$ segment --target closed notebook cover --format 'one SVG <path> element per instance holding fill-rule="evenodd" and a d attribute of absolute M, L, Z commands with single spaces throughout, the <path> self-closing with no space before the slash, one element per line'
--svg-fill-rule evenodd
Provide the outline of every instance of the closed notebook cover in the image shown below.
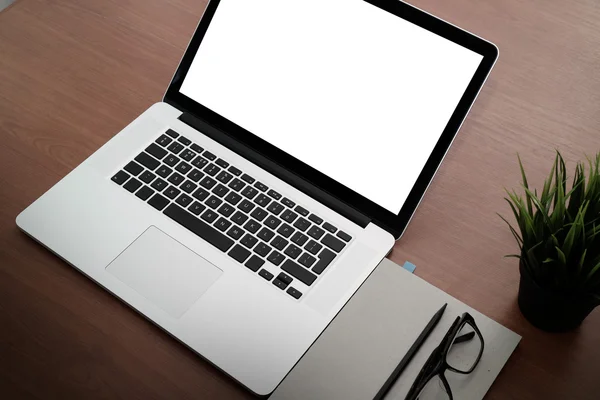
<path fill-rule="evenodd" d="M 483 398 L 522 337 L 513 332 L 390 261 L 385 258 L 373 273 L 284 380 L 270 398 L 274 400 L 337 399 L 372 399 L 434 314 L 444 303 L 448 303 L 444 316 L 387 395 L 385 399 L 403 399 L 425 361 L 444 336 L 455 318 L 468 311 L 474 318 L 481 331 L 485 341 L 485 349 L 479 365 L 472 374 L 465 376 L 450 372 L 446 374 L 451 386 L 455 399 L 479 400 Z"/>

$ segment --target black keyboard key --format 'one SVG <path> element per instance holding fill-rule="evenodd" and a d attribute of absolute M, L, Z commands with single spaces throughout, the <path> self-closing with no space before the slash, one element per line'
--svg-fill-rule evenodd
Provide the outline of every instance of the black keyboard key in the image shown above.
<path fill-rule="evenodd" d="M 210 209 L 208 209 L 202 214 L 201 218 L 209 223 L 215 222 L 214 221 L 218 218 L 218 214 L 214 211 Z"/>
<path fill-rule="evenodd" d="M 189 147 L 192 149 L 192 150 L 198 153 L 202 153 L 204 150 L 203 148 L 198 145 L 194 143 Z"/>
<path fill-rule="evenodd" d="M 136 192 L 135 195 L 139 198 L 145 201 L 146 200 L 152 196 L 155 192 L 154 190 L 147 186 L 144 186 Z"/>
<path fill-rule="evenodd" d="M 173 138 L 177 138 L 179 135 L 180 134 L 171 129 L 168 129 L 165 133 Z"/>
<path fill-rule="evenodd" d="M 245 183 L 244 183 L 240 180 L 236 178 L 231 181 L 228 186 L 232 189 L 238 192 L 245 186 Z"/>
<path fill-rule="evenodd" d="M 262 277 L 268 281 L 269 281 L 275 276 L 266 270 L 262 269 L 261 269 L 258 274 Z"/>
<path fill-rule="evenodd" d="M 298 262 L 299 263 L 304 266 L 308 268 L 309 268 L 313 265 L 316 260 L 316 258 L 307 253 L 304 253 L 299 257 Z"/>
<path fill-rule="evenodd" d="M 185 149 L 180 155 L 180 157 L 184 160 L 188 162 L 190 162 L 196 157 L 196 153 L 188 149 Z"/>
<path fill-rule="evenodd" d="M 225 198 L 226 201 L 233 205 L 236 205 L 242 198 L 241 196 L 234 192 L 230 192 Z"/>
<path fill-rule="evenodd" d="M 240 176 L 242 173 L 242 171 L 237 168 L 233 166 L 230 166 L 228 170 L 230 173 L 236 176 Z"/>
<path fill-rule="evenodd" d="M 156 171 L 156 173 L 160 176 L 164 178 L 167 178 L 173 171 L 173 170 L 165 165 L 161 165 Z"/>
<path fill-rule="evenodd" d="M 285 221 L 291 224 L 298 216 L 299 215 L 290 210 L 286 210 L 281 214 L 281 218 Z"/>
<path fill-rule="evenodd" d="M 168 150 L 177 155 L 179 153 L 184 149 L 184 146 L 181 144 L 177 142 L 173 142 L 172 144 L 167 147 Z"/>
<path fill-rule="evenodd" d="M 165 149 L 161 147 L 154 143 L 152 143 L 146 148 L 146 152 L 150 154 L 156 158 L 160 160 L 165 157 L 168 153 Z"/>
<path fill-rule="evenodd" d="M 277 192 L 273 190 L 269 190 L 267 194 L 271 197 L 277 200 L 278 200 L 283 196 Z"/>
<path fill-rule="evenodd" d="M 293 244 L 290 244 L 286 249 L 284 252 L 284 254 L 293 259 L 297 258 L 300 254 L 301 254 L 302 250 Z"/>
<path fill-rule="evenodd" d="M 169 204 L 169 200 L 164 197 L 160 194 L 156 193 L 148 202 L 148 204 L 160 211 L 161 210 Z"/>
<path fill-rule="evenodd" d="M 212 164 L 209 164 L 202 170 L 210 176 L 214 176 L 222 170 L 217 166 L 216 165 L 211 163 Z"/>
<path fill-rule="evenodd" d="M 229 204 L 225 203 L 219 207 L 218 212 L 226 217 L 229 217 L 235 210 L 233 206 Z"/>
<path fill-rule="evenodd" d="M 152 171 L 156 169 L 160 164 L 160 162 L 151 156 L 146 153 L 140 153 L 139 155 L 135 157 L 136 161 L 141 164 L 148 169 Z"/>
<path fill-rule="evenodd" d="M 131 175 L 136 176 L 140 174 L 144 169 L 144 168 L 134 161 L 130 161 L 124 168 L 124 170 L 131 174 Z"/>
<path fill-rule="evenodd" d="M 254 248 L 254 252 L 261 256 L 266 257 L 271 251 L 272 250 L 271 247 L 264 243 L 260 242 Z"/>
<path fill-rule="evenodd" d="M 277 216 L 278 215 L 283 211 L 284 207 L 280 203 L 273 201 L 267 208 L 267 210 Z"/>
<path fill-rule="evenodd" d="M 193 201 L 192 197 L 191 197 L 186 194 L 182 194 L 177 198 L 176 203 L 178 204 L 185 208 L 189 206 Z"/>
<path fill-rule="evenodd" d="M 314 214 L 312 214 L 309 216 L 309 220 L 318 225 L 319 225 L 324 221 L 321 218 Z"/>
<path fill-rule="evenodd" d="M 253 255 L 245 264 L 246 268 L 247 267 L 254 272 L 258 271 L 263 264 L 264 264 L 264 260 L 259 257 L 255 255 Z"/>
<path fill-rule="evenodd" d="M 268 214 L 268 212 L 263 209 L 259 207 L 258 207 L 254 209 L 250 215 L 254 218 L 259 221 L 262 221 Z"/>
<path fill-rule="evenodd" d="M 194 201 L 188 208 L 188 210 L 197 216 L 203 211 L 206 209 L 206 206 L 197 201 Z"/>
<path fill-rule="evenodd" d="M 213 195 L 206 201 L 206 205 L 213 209 L 215 209 L 221 205 L 223 201 L 217 197 Z"/>
<path fill-rule="evenodd" d="M 194 168 L 188 173 L 187 177 L 193 181 L 195 182 L 199 182 L 200 180 L 204 175 L 203 173 L 198 170 L 199 169 Z"/>
<path fill-rule="evenodd" d="M 121 185 L 125 182 L 130 178 L 130 175 L 127 173 L 123 171 L 118 171 L 111 179 L 112 181 L 120 185 Z"/>
<path fill-rule="evenodd" d="M 141 185 L 142 187 L 142 182 L 141 182 L 135 178 L 131 178 L 123 187 L 128 191 L 132 193 L 134 193 Z"/>
<path fill-rule="evenodd" d="M 293 298 L 298 299 L 302 296 L 302 293 L 300 292 L 296 289 L 292 287 L 289 287 L 286 292 L 287 293 L 293 297 Z"/>
<path fill-rule="evenodd" d="M 224 232 L 232 225 L 232 223 L 226 219 L 222 217 L 221 216 L 217 222 L 216 222 L 214 226 L 221 231 Z"/>
<path fill-rule="evenodd" d="M 205 151 L 203 154 L 204 157 L 211 161 L 214 161 L 217 157 L 213 154 L 208 151 Z"/>
<path fill-rule="evenodd" d="M 253 203 L 246 199 L 244 199 L 237 207 L 241 210 L 247 213 L 248 213 L 253 210 L 255 206 Z"/>
<path fill-rule="evenodd" d="M 211 191 L 215 194 L 220 197 L 224 197 L 229 191 L 229 189 L 224 186 L 225 185 L 219 184 Z"/>
<path fill-rule="evenodd" d="M 337 234 L 336 236 L 340 238 L 346 242 L 349 242 L 352 238 L 351 236 L 344 232 L 340 230 Z"/>
<path fill-rule="evenodd" d="M 242 190 L 241 194 L 249 199 L 253 199 L 258 193 L 258 191 L 252 187 L 251 186 L 247 186 Z"/>
<path fill-rule="evenodd" d="M 224 170 L 217 175 L 216 179 L 221 182 L 225 184 L 227 184 L 233 177 L 234 176 Z"/>
<path fill-rule="evenodd" d="M 269 256 L 267 259 L 268 261 L 277 266 L 278 266 L 284 261 L 285 257 L 285 256 L 280 253 L 276 251 L 273 251 Z"/>
<path fill-rule="evenodd" d="M 323 228 L 327 231 L 332 232 L 330 233 L 335 233 L 337 230 L 337 228 L 327 222 L 326 221 L 323 225 Z"/>
<path fill-rule="evenodd" d="M 162 134 L 155 142 L 164 147 L 165 147 L 172 142 L 172 140 L 169 136 Z"/>
<path fill-rule="evenodd" d="M 317 278 L 317 276 L 307 270 L 303 267 L 290 260 L 286 260 L 281 267 L 281 269 L 308 286 L 312 285 Z"/>
<path fill-rule="evenodd" d="M 255 198 L 254 202 L 262 207 L 267 207 L 267 206 L 271 201 L 271 199 L 265 195 L 264 194 L 260 194 Z"/>
<path fill-rule="evenodd" d="M 261 226 L 260 223 L 252 219 L 250 219 L 244 226 L 244 228 L 254 234 L 259 230 Z"/>
<path fill-rule="evenodd" d="M 281 224 L 281 220 L 273 216 L 269 216 L 264 222 L 266 226 L 270 227 L 271 229 L 275 229 Z"/>
<path fill-rule="evenodd" d="M 149 171 L 144 171 L 139 177 L 139 179 L 143 182 L 148 184 L 153 181 L 156 177 L 156 175 Z"/>
<path fill-rule="evenodd" d="M 196 184 L 189 180 L 186 180 L 180 187 L 183 191 L 189 194 L 193 192 L 198 186 Z"/>
<path fill-rule="evenodd" d="M 292 242 L 293 242 L 300 246 L 304 245 L 308 239 L 308 236 L 307 236 L 300 232 L 296 232 L 291 238 Z"/>
<path fill-rule="evenodd" d="M 184 145 L 187 146 L 190 144 L 191 144 L 191 140 L 190 140 L 183 136 L 180 136 L 177 140 Z"/>
<path fill-rule="evenodd" d="M 286 238 L 289 238 L 292 234 L 294 231 L 294 230 L 290 225 L 283 223 L 285 224 L 281 225 L 277 231 L 279 234 Z"/>
<path fill-rule="evenodd" d="M 272 240 L 270 244 L 275 248 L 278 250 L 283 251 L 285 248 L 289 243 L 287 240 L 282 237 L 278 235 Z"/>
<path fill-rule="evenodd" d="M 318 240 L 319 239 L 322 237 L 325 232 L 324 230 L 316 226 L 312 226 L 308 231 L 307 234 L 312 237 Z"/>
<path fill-rule="evenodd" d="M 318 274 L 321 274 L 330 264 L 335 258 L 336 257 L 335 253 L 334 253 L 327 249 L 324 249 L 319 255 L 318 257 L 319 259 L 317 263 L 312 269 L 312 271 Z"/>
<path fill-rule="evenodd" d="M 243 236 L 244 232 L 245 231 L 241 228 L 235 225 L 234 225 L 228 230 L 227 235 L 229 236 L 236 240 Z"/>
<path fill-rule="evenodd" d="M 208 161 L 204 158 L 200 156 L 197 156 L 192 162 L 191 161 L 192 165 L 200 169 L 204 168 L 204 166 L 208 164 Z"/>
<path fill-rule="evenodd" d="M 240 263 L 242 263 L 249 257 L 251 253 L 246 249 L 239 245 L 237 245 L 233 247 L 233 249 L 227 254 L 230 256 L 234 259 Z"/>
<path fill-rule="evenodd" d="M 298 205 L 294 210 L 301 215 L 306 217 L 307 216 L 309 215 L 309 211 L 302 207 Z"/>
<path fill-rule="evenodd" d="M 258 239 L 249 234 L 247 234 L 242 238 L 241 242 L 243 245 L 250 249 L 254 247 L 258 242 Z"/>
<path fill-rule="evenodd" d="M 163 194 L 169 198 L 172 199 L 176 198 L 181 192 L 180 190 L 173 186 L 169 186 L 168 188 L 163 191 Z"/>
<path fill-rule="evenodd" d="M 200 181 L 200 185 L 207 189 L 210 189 L 215 186 L 217 182 L 215 180 L 208 176 L 206 176 Z"/>
<path fill-rule="evenodd" d="M 266 242 L 269 242 L 274 236 L 275 235 L 272 231 L 265 227 L 263 227 L 257 235 L 259 238 Z"/>
<path fill-rule="evenodd" d="M 168 185 L 168 183 L 162 179 L 161 178 L 157 178 L 150 186 L 158 191 L 163 191 Z"/>
<path fill-rule="evenodd" d="M 310 226 L 310 222 L 303 218 L 300 218 L 292 225 L 296 228 L 304 232 Z"/>
<path fill-rule="evenodd" d="M 345 247 L 345 243 L 337 238 L 330 234 L 327 234 L 321 241 L 323 244 L 337 252 L 339 252 Z"/>
<path fill-rule="evenodd" d="M 275 279 L 271 282 L 280 289 L 284 290 L 287 288 L 288 284 L 278 279 Z"/>
<path fill-rule="evenodd" d="M 247 174 L 243 174 L 241 178 L 243 180 L 249 184 L 251 184 L 255 182 L 255 179 L 250 176 Z"/>
<path fill-rule="evenodd" d="M 294 279 L 288 275 L 282 272 L 277 276 L 277 280 L 278 279 L 283 282 L 287 284 L 285 285 L 289 285 L 292 281 Z"/>
<path fill-rule="evenodd" d="M 239 225 L 241 225 L 248 220 L 248 216 L 243 213 L 240 211 L 236 211 L 236 212 L 231 219 L 232 219 L 232 221 Z"/>
<path fill-rule="evenodd" d="M 209 195 L 210 193 L 206 190 L 203 188 L 199 188 L 191 195 L 194 197 L 198 200 L 200 201 L 204 201 Z"/>
<path fill-rule="evenodd" d="M 263 192 L 267 191 L 268 187 L 262 183 L 258 181 L 256 183 L 255 181 L 254 187 Z"/>
<path fill-rule="evenodd" d="M 168 166 L 173 167 L 180 161 L 180 159 L 174 155 L 168 155 L 167 157 L 163 159 L 163 162 L 168 165 Z"/>
<path fill-rule="evenodd" d="M 284 197 L 281 201 L 281 203 L 290 208 L 293 208 L 295 205 L 295 203 L 291 200 L 287 198 Z"/>
<path fill-rule="evenodd" d="M 318 254 L 318 253 L 323 247 L 322 245 L 314 240 L 310 240 L 306 245 L 304 248 L 307 251 L 314 255 Z"/>
<path fill-rule="evenodd" d="M 174 172 L 167 180 L 174 185 L 177 186 L 182 183 L 185 179 L 182 175 L 176 172 Z"/>
<path fill-rule="evenodd" d="M 183 161 L 181 161 L 177 166 L 175 169 L 177 171 L 185 175 L 186 174 L 191 171 L 192 167 L 191 165 Z"/>
<path fill-rule="evenodd" d="M 224 160 L 220 158 L 218 158 L 215 162 L 216 164 L 222 168 L 227 168 L 229 165 L 229 163 Z"/>
<path fill-rule="evenodd" d="M 195 234 L 208 242 L 220 250 L 224 252 L 228 250 L 233 245 L 234 241 L 221 233 L 217 230 L 198 219 L 191 214 L 175 204 L 171 204 L 165 209 L 164 214 L 168 216 Z"/>

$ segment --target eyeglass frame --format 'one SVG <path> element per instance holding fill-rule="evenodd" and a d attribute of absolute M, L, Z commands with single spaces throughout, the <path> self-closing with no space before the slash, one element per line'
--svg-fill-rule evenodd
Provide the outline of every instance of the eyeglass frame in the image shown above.
<path fill-rule="evenodd" d="M 444 373 L 448 370 L 465 375 L 472 373 L 479 363 L 483 354 L 485 344 L 483 336 L 478 328 L 474 319 L 469 313 L 465 312 L 459 317 L 457 317 L 440 343 L 432 352 L 420 371 L 406 396 L 405 400 L 416 400 L 423 389 L 432 379 L 438 375 L 447 393 L 450 400 L 454 400 L 450 386 Z M 473 339 L 476 333 L 481 342 L 481 348 L 476 360 L 471 368 L 467 371 L 462 371 L 455 368 L 448 364 L 446 360 L 451 346 L 455 343 L 461 343 Z M 467 323 L 475 330 L 459 337 L 455 337 Z"/>

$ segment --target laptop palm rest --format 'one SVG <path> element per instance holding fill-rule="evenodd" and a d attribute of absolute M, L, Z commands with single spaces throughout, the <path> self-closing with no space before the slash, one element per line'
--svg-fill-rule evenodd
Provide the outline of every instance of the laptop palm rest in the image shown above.
<path fill-rule="evenodd" d="M 181 317 L 221 275 L 223 271 L 189 249 L 154 226 L 151 226 L 106 267 L 107 271 L 158 307 L 176 319 Z"/>

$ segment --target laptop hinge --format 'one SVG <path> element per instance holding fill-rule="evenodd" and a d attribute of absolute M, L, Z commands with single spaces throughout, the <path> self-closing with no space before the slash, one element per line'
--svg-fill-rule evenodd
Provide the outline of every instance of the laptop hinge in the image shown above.
<path fill-rule="evenodd" d="M 371 222 L 370 218 L 351 207 L 281 166 L 277 164 L 250 147 L 236 140 L 222 131 L 189 113 L 185 112 L 177 119 L 197 130 L 260 167 L 321 203 L 327 206 L 336 212 L 360 226 L 364 228 Z"/>

